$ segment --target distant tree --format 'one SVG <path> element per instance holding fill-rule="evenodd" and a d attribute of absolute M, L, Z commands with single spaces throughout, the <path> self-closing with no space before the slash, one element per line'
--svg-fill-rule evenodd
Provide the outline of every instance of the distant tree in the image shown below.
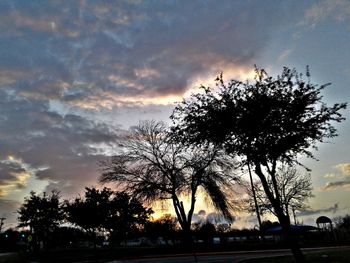
<path fill-rule="evenodd" d="M 145 226 L 154 210 L 149 208 L 145 208 L 140 201 L 132 197 L 126 193 L 116 192 L 114 196 L 110 202 L 110 209 L 109 214 L 104 224 L 104 228 L 108 230 L 111 234 L 112 240 L 119 241 L 126 241 L 129 235 L 138 231 Z"/>
<path fill-rule="evenodd" d="M 109 215 L 110 211 L 110 200 L 114 192 L 107 188 L 104 188 L 101 190 L 94 188 L 90 188 L 86 187 L 85 190 L 84 197 L 78 197 L 71 201 L 65 201 L 64 209 L 66 213 L 67 221 L 71 223 L 76 226 L 80 227 L 88 233 L 93 240 L 94 247 L 96 247 L 96 239 L 98 232 L 103 230 L 104 225 Z"/>
<path fill-rule="evenodd" d="M 231 231 L 231 224 L 229 223 L 218 223 L 220 224 L 216 224 L 216 231 L 219 233 L 229 233 L 227 232 Z"/>
<path fill-rule="evenodd" d="M 66 201 L 65 204 L 65 209 L 67 216 L 67 221 L 83 229 L 92 237 L 94 246 L 96 247 L 97 236 L 99 232 L 109 231 L 113 240 L 121 241 L 127 239 L 127 234 L 147 221 L 153 211 L 144 207 L 137 199 L 131 198 L 128 194 L 114 191 L 108 188 L 104 188 L 100 190 L 96 188 L 85 188 L 84 197 L 76 197 L 72 202 Z"/>
<path fill-rule="evenodd" d="M 213 147 L 189 149 L 180 144 L 172 142 L 172 135 L 168 132 L 164 124 L 150 121 L 141 123 L 131 133 L 121 144 L 123 152 L 115 156 L 108 162 L 102 163 L 102 171 L 101 182 L 115 182 L 117 186 L 133 196 L 138 198 L 143 201 L 152 202 L 160 200 L 171 200 L 176 213 L 179 224 L 187 237 L 189 237 L 192 218 L 198 193 L 201 189 L 206 192 L 216 208 L 228 218 L 231 218 L 231 208 L 226 190 L 231 187 L 235 178 L 232 172 L 234 168 L 234 164 L 231 159 L 220 151 Z M 182 199 L 185 195 L 190 198 L 190 203 L 188 211 L 186 211 Z"/>
<path fill-rule="evenodd" d="M 152 239 L 156 239 L 160 237 L 162 237 L 167 244 L 168 244 L 170 240 L 174 241 L 177 231 L 177 221 L 175 217 L 173 217 L 169 214 L 166 214 L 156 220 L 150 221 L 145 225 L 145 234 L 149 236 Z"/>
<path fill-rule="evenodd" d="M 342 229 L 348 231 L 350 231 L 350 215 L 348 214 L 346 215 L 341 217 L 337 217 L 334 221 L 335 221 L 336 228 L 338 229 Z"/>
<path fill-rule="evenodd" d="M 18 212 L 19 227 L 29 227 L 30 229 L 31 235 L 33 235 L 33 241 L 37 246 L 40 241 L 46 246 L 49 239 L 50 234 L 59 226 L 60 222 L 64 219 L 64 215 L 62 209 L 60 201 L 60 196 L 58 192 L 53 192 L 49 195 L 44 192 L 42 196 L 37 195 L 36 193 L 32 191 L 29 197 L 26 197 L 23 203 L 17 212 Z"/>
<path fill-rule="evenodd" d="M 282 74 L 276 78 L 271 77 L 263 70 L 256 69 L 256 77 L 254 83 L 232 80 L 226 85 L 221 74 L 217 79 L 218 92 L 208 87 L 202 87 L 204 93 L 196 94 L 176 107 L 171 117 L 174 123 L 173 131 L 178 135 L 178 139 L 182 142 L 195 145 L 209 143 L 220 146 L 228 153 L 240 156 L 243 164 L 252 165 L 255 173 L 259 178 L 265 193 L 282 227 L 284 235 L 289 242 L 296 260 L 301 263 L 304 259 L 299 247 L 293 240 L 289 217 L 285 212 L 281 200 L 281 194 L 276 179 L 276 172 L 279 164 L 298 164 L 297 157 L 302 154 L 313 158 L 312 150 L 318 142 L 322 142 L 327 138 L 331 138 L 337 135 L 335 127 L 330 122 L 340 122 L 344 119 L 339 111 L 347 107 L 345 103 L 338 104 L 328 107 L 322 100 L 321 92 L 328 84 L 319 87 L 311 83 L 309 71 L 306 72 L 307 80 L 305 81 L 302 75 L 297 73 L 294 69 L 284 68 Z"/>
<path fill-rule="evenodd" d="M 277 222 L 272 222 L 269 220 L 263 220 L 261 226 L 263 231 L 264 231 L 272 227 L 280 226 L 281 225 Z"/>
<path fill-rule="evenodd" d="M 294 166 L 283 166 L 279 167 L 275 177 L 279 193 L 280 193 L 280 202 L 284 213 L 290 218 L 292 211 L 292 216 L 295 212 L 295 210 L 302 210 L 307 208 L 308 199 L 313 197 L 312 191 L 312 187 L 311 176 L 309 173 L 303 174 L 299 173 Z M 276 216 L 277 216 L 273 207 L 271 203 L 265 193 L 261 183 L 257 183 L 254 187 L 255 187 L 256 195 L 259 206 L 260 213 L 263 214 L 267 212 L 271 213 Z M 251 210 L 255 212 L 254 204 L 251 197 L 249 200 Z M 268 184 L 271 189 L 273 188 L 273 183 L 270 177 L 266 180 Z M 249 193 L 250 198 L 252 195 L 250 186 L 246 188 L 250 194 Z"/>
<path fill-rule="evenodd" d="M 202 240 L 207 244 L 212 244 L 213 242 L 213 238 L 216 233 L 216 229 L 214 224 L 208 221 L 204 221 L 206 222 L 200 222 L 196 227 L 195 231 L 198 239 Z"/>

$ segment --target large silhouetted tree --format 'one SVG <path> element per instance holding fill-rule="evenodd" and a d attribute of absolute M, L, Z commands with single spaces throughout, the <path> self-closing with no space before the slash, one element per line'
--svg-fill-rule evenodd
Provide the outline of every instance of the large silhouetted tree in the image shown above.
<path fill-rule="evenodd" d="M 19 215 L 18 219 L 20 223 L 19 222 L 19 227 L 29 227 L 31 234 L 33 237 L 33 241 L 37 246 L 39 242 L 43 242 L 46 247 L 50 235 L 59 225 L 59 224 L 64 218 L 63 212 L 61 206 L 59 199 L 60 199 L 59 193 L 53 191 L 51 194 L 47 194 L 44 192 L 42 196 L 37 195 L 36 193 L 32 191 L 29 197 L 25 198 L 24 202 L 21 206 L 18 211 Z"/>
<path fill-rule="evenodd" d="M 167 130 L 164 124 L 149 121 L 141 123 L 131 133 L 121 144 L 123 152 L 115 156 L 108 162 L 102 163 L 102 182 L 115 182 L 119 188 L 142 200 L 150 202 L 161 200 L 171 200 L 181 227 L 188 237 L 190 233 L 191 222 L 198 193 L 201 189 L 205 191 L 213 202 L 215 208 L 222 212 L 227 218 L 231 217 L 231 207 L 226 190 L 231 187 L 235 178 L 232 172 L 234 165 L 233 160 L 217 149 L 209 146 L 204 149 L 199 147 L 189 149 L 178 143 L 173 143 L 171 134 Z M 186 198 L 189 197 L 190 202 L 187 212 L 182 198 Z"/>
<path fill-rule="evenodd" d="M 297 162 L 298 155 L 306 155 L 313 158 L 312 148 L 315 148 L 317 143 L 336 136 L 336 130 L 332 123 L 344 120 L 339 110 L 346 108 L 345 103 L 328 106 L 323 102 L 321 92 L 328 84 L 319 87 L 311 83 L 308 69 L 305 78 L 294 69 L 284 68 L 282 74 L 275 78 L 270 76 L 263 70 L 256 69 L 256 78 L 252 83 L 233 80 L 225 84 L 222 75 L 217 78 L 217 86 L 218 90 L 207 87 L 202 87 L 203 93 L 197 94 L 177 106 L 173 113 L 172 118 L 175 124 L 173 130 L 182 142 L 196 145 L 206 143 L 210 143 L 221 146 L 229 153 L 240 156 L 245 164 L 250 164 L 261 181 L 264 190 L 282 227 L 286 239 L 291 241 L 292 237 L 289 217 L 284 211 L 276 178 L 276 173 L 279 163 L 293 164 Z M 303 261 L 303 256 L 296 242 L 289 242 L 297 261 Z"/>

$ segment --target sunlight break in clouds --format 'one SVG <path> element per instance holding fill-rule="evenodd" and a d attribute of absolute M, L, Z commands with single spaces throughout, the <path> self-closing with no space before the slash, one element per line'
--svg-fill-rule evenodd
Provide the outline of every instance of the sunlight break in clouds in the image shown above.
<path fill-rule="evenodd" d="M 0 181 L 0 197 L 4 197 L 8 195 L 14 191 L 18 191 L 26 187 L 28 179 L 33 175 L 33 171 L 28 164 L 22 163 L 24 162 L 20 159 L 12 155 L 9 155 L 6 160 L 1 160 L 0 162 L 3 166 L 0 170 L 1 174 Z"/>
<path fill-rule="evenodd" d="M 343 163 L 336 165 L 336 168 L 342 172 L 342 175 L 346 176 L 350 176 L 350 163 Z"/>

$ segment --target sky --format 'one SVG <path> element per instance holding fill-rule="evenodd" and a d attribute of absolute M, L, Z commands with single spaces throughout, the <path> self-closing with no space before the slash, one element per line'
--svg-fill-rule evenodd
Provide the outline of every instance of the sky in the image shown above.
<path fill-rule="evenodd" d="M 224 78 L 245 80 L 251 78 L 255 64 L 275 76 L 281 72 L 283 66 L 294 67 L 300 72 L 305 72 L 306 66 L 310 65 L 311 81 L 318 84 L 333 83 L 322 93 L 327 104 L 350 101 L 350 0 L 287 1 L 212 1 L 208 0 L 198 1 L 137 1 L 84 1 L 38 1 L 2 0 L 0 4 L 0 217 L 6 217 L 5 226 L 16 226 L 16 210 L 31 190 L 40 193 L 44 191 L 59 190 L 65 199 L 80 194 L 85 186 L 98 186 L 99 169 L 98 162 L 107 158 L 118 150 L 118 138 L 125 130 L 143 120 L 153 119 L 167 122 L 175 104 L 198 90 L 199 85 L 212 85 L 217 75 L 223 72 Z M 315 156 L 318 160 L 301 158 L 302 162 L 311 169 L 315 197 L 310 200 L 310 208 L 297 213 L 298 220 L 314 225 L 318 215 L 326 215 L 332 218 L 350 213 L 349 199 L 350 195 L 350 116 L 349 109 L 342 111 L 347 120 L 335 125 L 339 133 L 338 137 L 318 146 Z M 238 214 L 236 226 L 243 227 L 256 224 L 254 216 Z M 206 209 L 203 203 L 198 209 Z"/>

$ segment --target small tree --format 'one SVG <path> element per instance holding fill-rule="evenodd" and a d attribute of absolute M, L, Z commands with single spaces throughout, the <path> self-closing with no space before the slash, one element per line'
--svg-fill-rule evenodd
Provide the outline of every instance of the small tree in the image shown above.
<path fill-rule="evenodd" d="M 174 242 L 176 236 L 177 230 L 177 221 L 175 217 L 173 217 L 169 214 L 166 214 L 156 220 L 150 221 L 145 225 L 145 233 L 151 238 L 155 240 L 156 239 L 160 237 L 164 238 L 164 241 L 168 244 L 170 239 Z"/>
<path fill-rule="evenodd" d="M 284 68 L 282 74 L 276 78 L 271 77 L 263 70 L 256 69 L 256 81 L 252 83 L 233 80 L 226 85 L 221 74 L 217 79 L 218 92 L 208 87 L 202 87 L 204 93 L 194 95 L 176 107 L 172 116 L 175 125 L 173 131 L 178 134 L 180 141 L 190 144 L 197 144 L 210 143 L 221 146 L 230 154 L 241 156 L 244 164 L 252 165 L 256 174 L 259 178 L 265 193 L 282 227 L 284 235 L 289 242 L 297 262 L 303 261 L 303 256 L 296 242 L 292 240 L 289 216 L 284 212 L 281 196 L 276 178 L 276 171 L 280 163 L 297 164 L 297 156 L 301 154 L 313 157 L 311 150 L 319 142 L 323 142 L 325 138 L 331 138 L 337 135 L 335 127 L 330 122 L 340 122 L 344 119 L 339 111 L 347 107 L 345 103 L 338 104 L 328 107 L 322 100 L 321 92 L 328 84 L 319 87 L 310 82 L 308 69 L 306 75 L 308 79 L 305 81 L 302 75 L 291 69 Z"/>
<path fill-rule="evenodd" d="M 125 193 L 115 192 L 108 188 L 104 188 L 101 190 L 94 188 L 85 188 L 84 198 L 78 197 L 71 202 L 67 201 L 65 203 L 65 209 L 67 216 L 67 221 L 85 230 L 93 240 L 94 247 L 96 247 L 96 237 L 99 232 L 107 231 L 111 234 L 112 240 L 122 241 L 127 239 L 127 234 L 139 226 L 145 224 L 153 211 L 142 206 L 142 205 L 139 201 Z"/>
<path fill-rule="evenodd" d="M 303 174 L 299 173 L 294 166 L 283 166 L 278 169 L 276 175 L 276 179 L 278 190 L 280 193 L 280 202 L 282 207 L 285 214 L 290 218 L 291 211 L 294 217 L 295 210 L 302 210 L 307 208 L 307 203 L 309 198 L 313 197 L 312 190 L 311 176 L 309 173 Z M 265 193 L 261 183 L 256 183 L 254 187 L 255 187 L 256 195 L 258 201 L 260 213 L 264 213 L 269 212 L 276 216 L 275 210 L 273 208 L 268 198 Z M 255 210 L 252 198 L 249 199 L 249 204 L 253 212 Z M 267 181 L 270 188 L 273 188 L 273 182 L 269 177 Z M 252 195 L 250 186 L 247 188 L 250 198 Z"/>
<path fill-rule="evenodd" d="M 86 187 L 85 189 L 84 198 L 80 197 L 75 198 L 72 202 L 65 201 L 64 209 L 66 213 L 67 217 L 67 221 L 81 228 L 86 231 L 93 240 L 94 247 L 96 247 L 96 239 L 97 233 L 103 229 L 103 226 L 109 215 L 110 205 L 110 200 L 112 197 L 113 192 L 109 189 L 105 188 L 101 190 L 94 188 L 90 188 Z"/>
<path fill-rule="evenodd" d="M 29 227 L 35 246 L 37 246 L 39 242 L 43 242 L 46 247 L 49 236 L 58 226 L 60 222 L 64 219 L 64 215 L 62 209 L 59 199 L 60 199 L 59 193 L 54 191 L 48 195 L 44 192 L 42 196 L 37 195 L 36 193 L 32 191 L 29 197 L 25 198 L 24 202 L 18 211 L 19 215 L 18 219 L 20 223 L 19 223 L 18 227 Z"/>
<path fill-rule="evenodd" d="M 121 188 L 131 195 L 148 202 L 153 202 L 159 200 L 171 200 L 180 225 L 189 239 L 192 218 L 199 189 L 203 189 L 208 195 L 216 208 L 224 214 L 227 218 L 231 218 L 231 207 L 228 201 L 228 197 L 226 190 L 231 187 L 234 179 L 232 172 L 234 165 L 231 158 L 229 158 L 220 151 L 213 147 L 189 149 L 178 143 L 174 143 L 171 135 L 167 130 L 164 124 L 153 122 L 143 122 L 131 132 L 131 135 L 122 142 L 123 152 L 113 157 L 110 162 L 102 163 L 102 171 L 101 182 L 115 182 L 119 188 Z M 190 198 L 190 205 L 186 212 L 183 199 L 184 195 Z"/>
<path fill-rule="evenodd" d="M 120 192 L 116 192 L 113 198 L 110 202 L 110 209 L 109 214 L 104 224 L 104 228 L 108 230 L 111 234 L 112 240 L 120 241 L 124 240 L 126 242 L 129 235 L 138 231 L 147 223 L 153 211 L 152 209 L 144 207 L 141 202 L 125 193 Z"/>

